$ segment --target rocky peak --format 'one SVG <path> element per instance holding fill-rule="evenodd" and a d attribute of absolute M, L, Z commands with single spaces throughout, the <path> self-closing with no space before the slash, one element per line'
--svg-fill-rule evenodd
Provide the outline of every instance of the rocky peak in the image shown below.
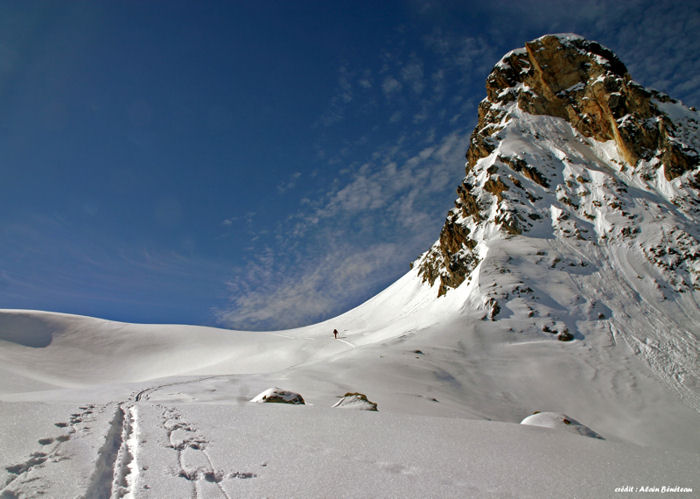
<path fill-rule="evenodd" d="M 612 51 L 593 41 L 587 40 L 576 35 L 547 35 L 525 44 L 525 48 L 512 51 L 504 56 L 486 79 L 487 98 L 479 106 L 479 124 L 474 132 L 468 157 L 471 167 L 479 159 L 490 154 L 488 138 L 502 118 L 503 106 L 513 101 L 525 112 L 536 115 L 546 115 L 563 118 L 582 134 L 600 141 L 614 140 L 626 162 L 635 166 L 640 160 L 658 159 L 668 181 L 698 166 L 697 152 L 676 139 L 676 130 L 672 120 L 654 103 L 673 101 L 668 96 L 646 89 L 631 79 L 625 66 Z"/>
<path fill-rule="evenodd" d="M 483 257 L 483 242 L 495 238 L 530 233 L 548 237 L 569 237 L 606 245 L 611 237 L 633 237 L 638 232 L 635 217 L 620 199 L 628 191 L 625 183 L 632 179 L 641 189 L 654 191 L 684 214 L 696 221 L 700 208 L 700 155 L 699 115 L 664 94 L 646 89 L 631 79 L 625 66 L 612 51 L 595 42 L 570 34 L 545 35 L 505 55 L 496 65 L 486 80 L 487 96 L 478 107 L 478 122 L 471 136 L 467 153 L 466 176 L 457 190 L 458 197 L 435 244 L 418 261 L 420 276 L 432 285 L 439 280 L 439 296 L 468 279 Z M 615 234 L 604 233 L 613 212 L 623 216 L 615 222 Z M 696 286 L 697 272 L 693 271 L 690 287 Z M 684 241 L 695 241 L 682 231 Z"/>

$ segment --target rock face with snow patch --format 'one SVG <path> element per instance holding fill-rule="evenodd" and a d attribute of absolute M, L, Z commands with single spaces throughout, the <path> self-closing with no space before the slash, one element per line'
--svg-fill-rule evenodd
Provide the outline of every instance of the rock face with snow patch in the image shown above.
<path fill-rule="evenodd" d="M 486 117 L 491 109 L 489 102 L 495 103 L 494 115 L 499 115 L 498 106 L 517 99 L 519 108 L 531 114 L 556 116 L 566 120 L 583 135 L 601 141 L 614 140 L 626 162 L 634 166 L 641 160 L 656 160 L 657 167 L 663 167 L 665 177 L 669 181 L 698 166 L 698 155 L 694 144 L 685 143 L 683 133 L 657 103 L 674 102 L 669 97 L 652 90 L 648 90 L 631 80 L 624 64 L 608 49 L 595 42 L 574 36 L 557 36 L 549 35 L 526 44 L 525 49 L 511 52 L 497 65 L 487 79 L 488 100 L 483 104 Z"/>
<path fill-rule="evenodd" d="M 251 402 L 258 403 L 278 403 L 298 405 L 305 405 L 305 401 L 301 395 L 297 393 L 280 389 L 281 388 L 273 387 L 262 392 L 252 399 Z"/>
<path fill-rule="evenodd" d="M 469 140 L 465 177 L 457 190 L 458 196 L 434 245 L 414 263 L 423 282 L 433 286 L 438 297 L 466 285 L 470 302 L 483 310 L 483 320 L 501 321 L 503 329 L 573 342 L 597 335 L 614 345 L 621 339 L 639 355 L 692 406 L 700 411 L 700 372 L 696 361 L 700 343 L 696 329 L 700 316 L 700 114 L 666 95 L 645 88 L 632 80 L 624 65 L 611 50 L 573 34 L 543 36 L 505 55 L 487 78 L 487 97 L 480 103 L 478 123 Z"/>
<path fill-rule="evenodd" d="M 346 393 L 338 402 L 333 405 L 334 408 L 352 409 L 357 410 L 378 411 L 377 407 L 377 403 L 368 400 L 367 396 L 361 393 Z"/>
<path fill-rule="evenodd" d="M 493 69 L 486 81 L 487 97 L 480 103 L 478 123 L 472 134 L 467 154 L 466 177 L 459 187 L 455 208 L 451 210 L 437 242 L 419 261 L 421 276 L 432 285 L 437 281 L 439 296 L 465 281 L 481 259 L 478 242 L 493 232 L 510 236 L 530 232 L 549 218 L 553 207 L 560 217 L 563 235 L 588 239 L 592 234 L 585 227 L 595 220 L 604 206 L 629 217 L 619 194 L 626 191 L 628 182 L 619 175 L 608 175 L 603 181 L 606 192 L 600 200 L 590 197 L 592 188 L 588 165 L 567 169 L 567 164 L 584 156 L 583 147 L 595 149 L 594 141 L 614 149 L 609 158 L 595 157 L 594 163 L 604 163 L 614 172 L 625 172 L 661 195 L 688 215 L 698 216 L 700 184 L 700 139 L 698 131 L 700 116 L 667 96 L 645 88 L 631 80 L 625 66 L 613 52 L 599 44 L 574 35 L 547 35 L 527 43 L 525 47 L 508 53 Z M 688 233 L 678 233 L 669 242 L 682 246 L 684 259 L 692 258 L 686 270 L 692 273 L 688 287 L 697 289 L 697 242 Z M 523 115 L 556 117 L 566 122 L 570 131 L 551 120 L 537 121 L 522 119 Z M 632 236 L 637 229 L 635 223 L 626 223 L 619 228 Z M 518 140 L 541 146 L 534 149 L 518 147 Z M 554 193 L 556 201 L 545 195 Z M 551 126 L 561 128 L 552 133 Z"/>

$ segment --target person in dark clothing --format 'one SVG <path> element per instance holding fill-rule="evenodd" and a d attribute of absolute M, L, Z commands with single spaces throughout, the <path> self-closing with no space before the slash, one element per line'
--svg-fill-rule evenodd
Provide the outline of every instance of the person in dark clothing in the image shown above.
<path fill-rule="evenodd" d="M 334 329 L 333 333 L 336 340 L 338 336 L 338 330 L 336 329 Z"/>

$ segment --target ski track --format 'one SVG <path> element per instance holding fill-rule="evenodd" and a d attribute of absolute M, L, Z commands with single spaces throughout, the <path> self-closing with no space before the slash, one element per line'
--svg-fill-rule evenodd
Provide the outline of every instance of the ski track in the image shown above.
<path fill-rule="evenodd" d="M 90 481 L 85 497 L 90 498 L 104 498 L 113 499 L 126 497 L 133 498 L 138 476 L 138 469 L 136 461 L 138 436 L 137 423 L 138 412 L 136 406 L 130 402 L 118 404 L 103 445 L 99 450 L 96 466 Z"/>
<path fill-rule="evenodd" d="M 134 497 L 134 492 L 138 478 L 138 467 L 136 462 L 138 438 L 137 409 L 133 403 L 117 404 L 103 443 L 98 452 L 94 470 L 88 482 L 84 497 L 92 499 Z M 94 421 L 96 412 L 103 413 L 111 404 L 100 406 L 90 404 L 79 407 L 81 411 L 71 414 L 70 422 L 60 422 L 54 423 L 56 427 L 65 429 L 65 433 L 56 437 L 48 437 L 37 440 L 44 449 L 33 452 L 25 462 L 5 467 L 11 475 L 0 489 L 0 498 L 29 497 L 44 495 L 45 491 L 46 479 L 41 472 L 53 463 L 71 459 L 70 454 L 62 452 L 67 441 L 91 435 L 89 423 Z"/>
<path fill-rule="evenodd" d="M 180 385 L 196 383 L 219 377 L 222 377 L 222 375 L 212 375 L 191 380 L 187 380 L 168 383 L 147 388 L 140 391 L 133 396 L 134 402 L 148 401 L 150 394 L 163 388 Z"/>
<path fill-rule="evenodd" d="M 71 439 L 91 435 L 89 423 L 95 420 L 95 412 L 101 413 L 114 406 L 114 414 L 110 422 L 102 445 L 97 453 L 95 467 L 82 497 L 93 499 L 111 499 L 134 498 L 138 489 L 139 475 L 138 455 L 139 449 L 139 402 L 147 401 L 150 394 L 165 387 L 198 382 L 217 377 L 211 376 L 193 380 L 171 383 L 146 388 L 132 396 L 130 401 L 99 406 L 92 404 L 80 406 L 80 412 L 72 413 L 69 422 L 56 422 L 55 426 L 66 431 L 58 437 L 39 438 L 38 443 L 41 448 L 31 453 L 25 461 L 5 467 L 11 476 L 0 486 L 0 498 L 5 499 L 43 495 L 48 485 L 45 479 L 38 471 L 53 463 L 71 459 L 60 451 L 65 443 Z M 210 497 L 211 489 L 204 491 L 208 484 L 214 484 L 224 498 L 231 499 L 221 483 L 227 479 L 246 479 L 258 477 L 252 472 L 234 472 L 228 473 L 216 468 L 210 454 L 206 451 L 207 439 L 200 435 L 194 426 L 184 421 L 178 410 L 157 405 L 163 409 L 162 425 L 170 445 L 178 454 L 179 475 L 192 483 L 192 497 Z"/>
<path fill-rule="evenodd" d="M 138 410 L 136 405 L 121 405 L 120 409 L 123 415 L 120 439 L 120 444 L 112 470 L 111 498 L 120 498 L 124 497 L 133 498 L 138 478 L 138 465 L 137 461 L 138 445 Z"/>
<path fill-rule="evenodd" d="M 663 315 L 655 304 L 649 301 L 643 294 L 638 292 L 628 281 L 624 272 L 619 272 L 620 280 L 610 280 L 610 291 L 619 296 L 629 296 L 637 299 L 638 303 L 654 313 L 645 312 L 644 317 L 647 327 L 636 327 L 626 328 L 612 317 L 610 325 L 614 324 L 617 335 L 622 337 L 629 349 L 645 361 L 656 378 L 677 393 L 686 404 L 697 411 L 700 411 L 700 397 L 682 381 L 687 377 L 697 379 L 697 365 L 687 359 L 693 359 L 693 352 L 697 351 L 696 340 L 674 324 L 669 325 L 658 318 Z M 616 266 L 606 262 L 602 263 L 608 272 L 615 272 L 615 268 L 624 269 L 624 263 L 616 257 Z M 664 331 L 666 335 L 659 335 L 657 331 Z M 627 320 L 634 322 L 634 318 L 628 317 Z M 646 331 L 642 336 L 639 331 Z"/>
<path fill-rule="evenodd" d="M 348 341 L 344 340 L 340 338 L 337 338 L 337 340 L 342 342 L 348 345 L 354 349 L 356 346 Z"/>
<path fill-rule="evenodd" d="M 642 328 L 632 326 L 626 328 L 615 318 L 611 316 L 609 324 L 611 339 L 611 346 L 616 347 L 621 337 L 629 349 L 645 361 L 656 378 L 677 393 L 682 400 L 691 408 L 700 411 L 700 397 L 683 382 L 685 378 L 696 378 L 696 368 L 692 365 L 688 365 L 688 359 L 693 359 L 693 352 L 697 351 L 694 339 L 679 327 L 665 323 L 657 318 L 664 315 L 656 304 L 652 302 L 634 286 L 625 270 L 632 263 L 621 261 L 619 257 L 610 251 L 604 252 L 599 250 L 594 253 L 593 260 L 601 267 L 600 271 L 619 277 L 608 282 L 611 294 L 618 296 L 628 296 L 631 303 L 637 303 L 645 309 L 644 317 L 648 327 Z M 571 253 L 576 254 L 584 260 L 591 260 L 592 255 L 586 255 L 575 245 L 563 239 L 558 242 Z M 587 296 L 587 291 L 570 274 L 568 278 L 572 287 L 577 290 L 580 296 Z M 665 337 L 652 333 L 656 331 L 665 331 Z M 639 337 L 638 331 L 648 331 L 643 337 Z M 556 251 L 555 244 L 549 243 L 551 250 Z M 609 259 L 614 259 L 615 265 L 610 264 Z"/>

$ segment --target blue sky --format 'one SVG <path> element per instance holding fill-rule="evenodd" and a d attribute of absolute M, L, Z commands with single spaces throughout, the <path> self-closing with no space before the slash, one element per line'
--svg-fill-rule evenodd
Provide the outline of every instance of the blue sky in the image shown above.
<path fill-rule="evenodd" d="M 504 53 L 548 32 L 575 32 L 611 47 L 627 65 L 634 79 L 698 107 L 700 103 L 700 4 L 694 2 L 632 1 L 527 1 L 458 2 L 380 1 L 179 2 L 173 0 L 141 2 L 0 1 L 0 306 L 86 314 L 123 321 L 204 324 L 250 329 L 293 327 L 334 316 L 366 300 L 408 271 L 409 264 L 435 241 L 464 172 L 464 156 L 488 72 Z"/>

